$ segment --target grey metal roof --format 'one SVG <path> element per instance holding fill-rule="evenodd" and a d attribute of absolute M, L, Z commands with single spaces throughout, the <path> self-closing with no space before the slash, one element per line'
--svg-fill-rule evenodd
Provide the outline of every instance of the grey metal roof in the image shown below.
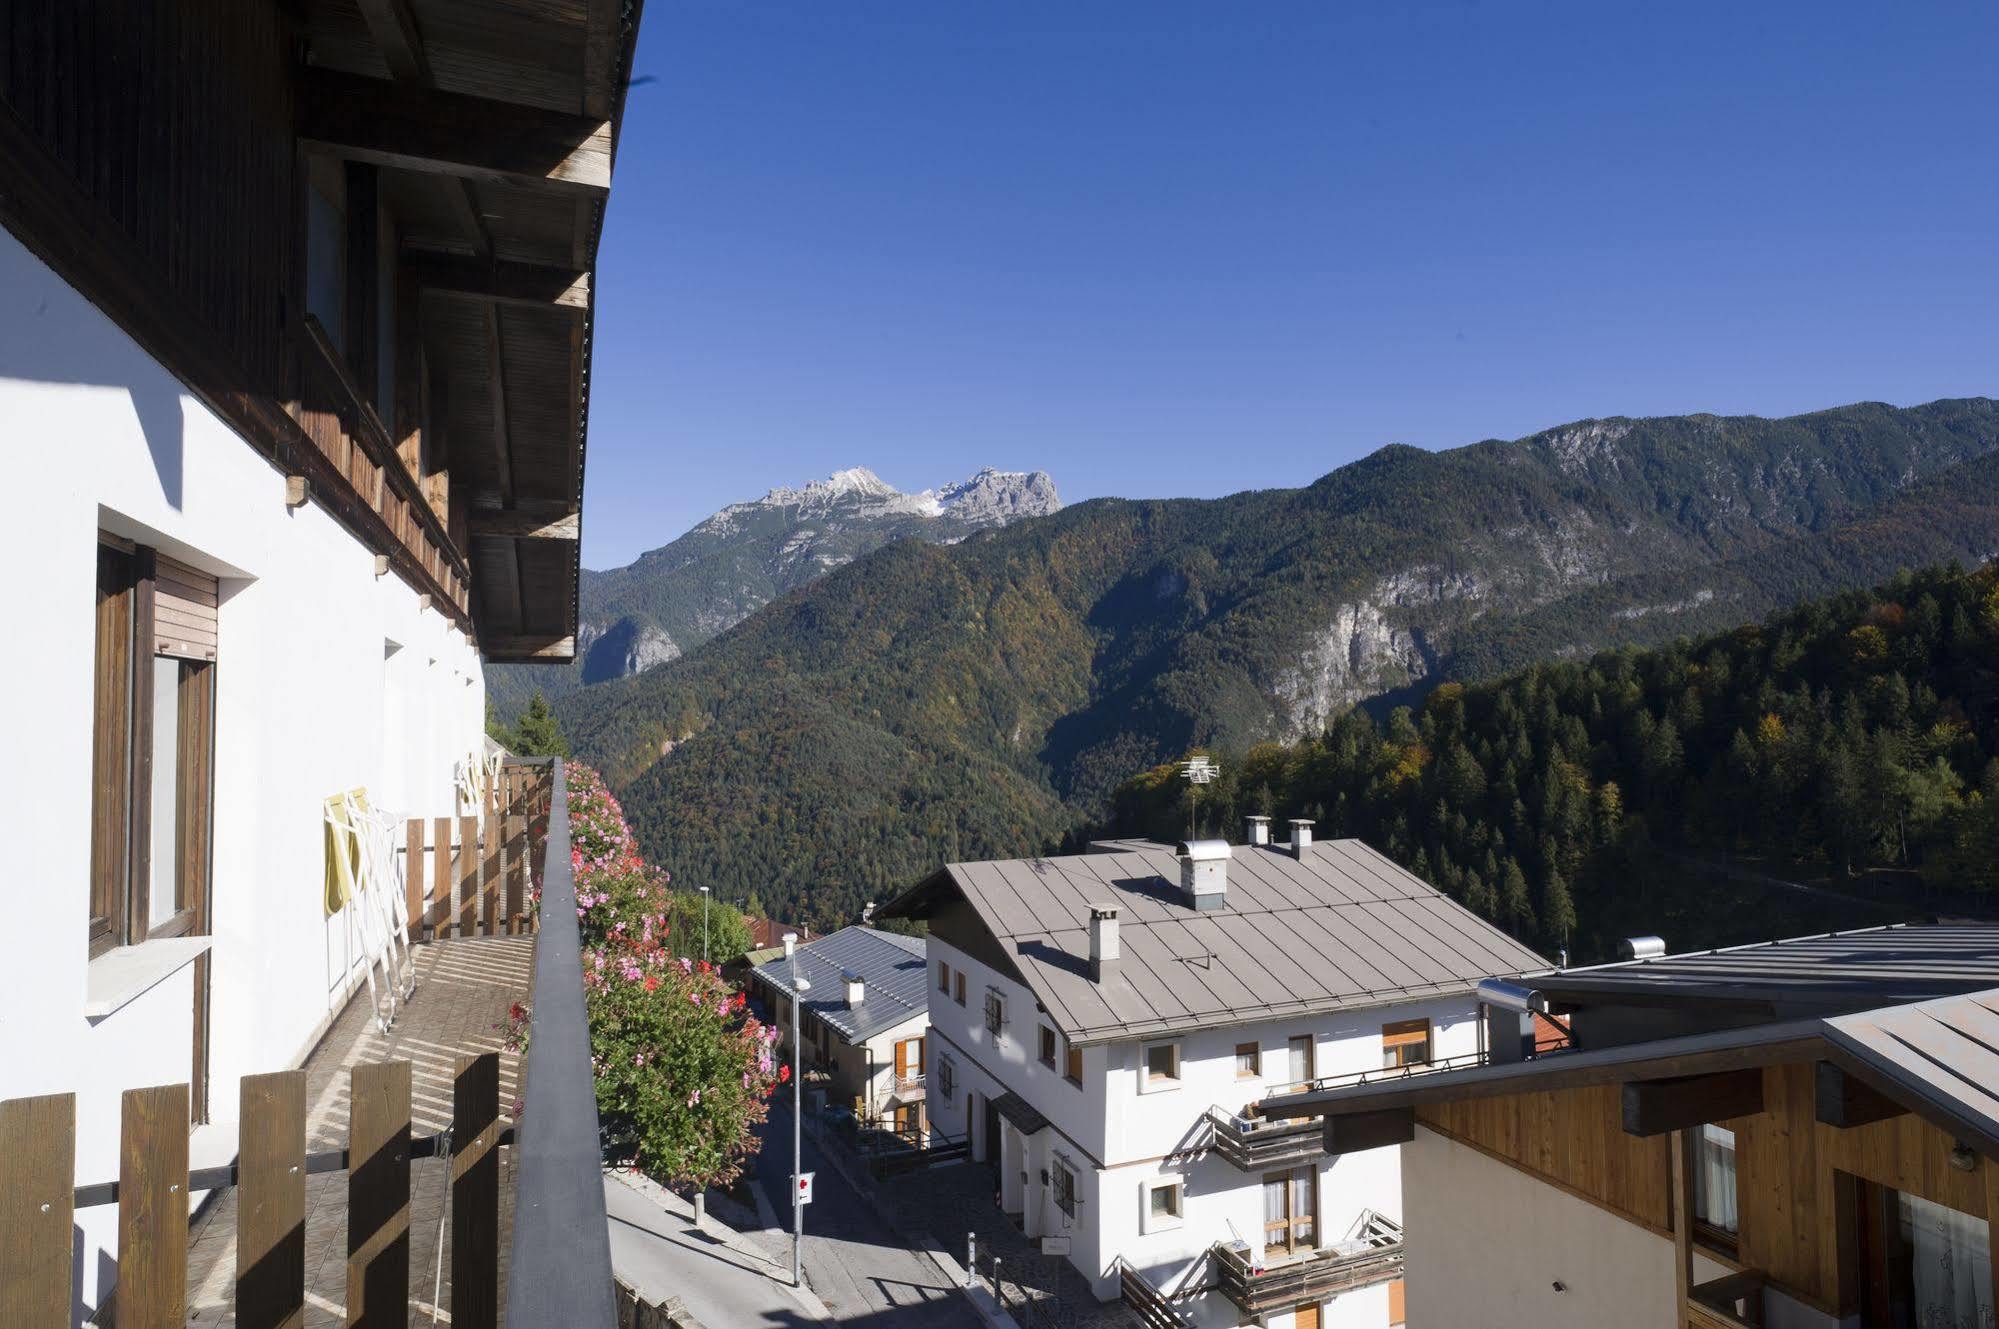
<path fill-rule="evenodd" d="M 993 1109 L 1013 1124 L 1022 1136 L 1031 1136 L 1049 1125 L 1048 1118 L 1014 1091 L 1008 1091 L 993 1101 Z"/>
<path fill-rule="evenodd" d="M 804 1010 L 818 1015 L 849 1042 L 861 1042 L 917 1016 L 927 1016 L 928 971 L 925 941 L 856 924 L 798 947 L 798 964 L 810 986 L 802 1005 Z M 791 978 L 791 964 L 781 956 L 754 969 L 755 976 L 786 996 L 796 998 Z M 843 973 L 857 973 L 864 982 L 863 1000 L 857 1009 L 846 1006 Z"/>
<path fill-rule="evenodd" d="M 1988 1139 L 1999 1138 L 1999 988 L 1833 1017 L 1825 1021 L 1828 1041 L 1934 1110 L 1944 1111 L 1961 1124 L 1976 1123 Z"/>
<path fill-rule="evenodd" d="M 1575 969 L 1537 976 L 1534 985 L 1557 998 L 1710 1001 L 1728 1004 L 1766 1003 L 1793 1013 L 1841 1011 L 1921 1000 L 1999 985 L 1999 925 L 1984 923 L 1898 925 L 1766 942 L 1723 949 Z"/>
<path fill-rule="evenodd" d="M 1180 865 L 1173 847 L 1155 843 L 1066 857 L 953 864 L 890 907 L 899 911 L 945 878 L 966 897 L 1067 1039 L 1084 1044 L 1155 1033 L 1323 1012 L 1467 989 L 1480 978 L 1547 968 L 1547 961 L 1358 840 L 1317 842 L 1300 861 L 1287 848 L 1238 846 L 1228 866 L 1225 907 L 1199 912 L 1184 903 L 1178 884 Z M 1094 903 L 1118 906 L 1121 958 L 1102 982 L 1092 981 L 1089 965 L 1089 910 Z"/>

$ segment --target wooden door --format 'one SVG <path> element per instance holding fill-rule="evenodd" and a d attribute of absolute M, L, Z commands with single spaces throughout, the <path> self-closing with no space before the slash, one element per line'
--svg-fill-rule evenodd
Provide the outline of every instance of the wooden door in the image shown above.
<path fill-rule="evenodd" d="M 1306 1167 L 1265 1174 L 1263 1179 L 1264 1199 L 1264 1243 L 1267 1254 L 1287 1255 L 1311 1249 L 1315 1241 L 1316 1177 L 1314 1168 Z"/>
<path fill-rule="evenodd" d="M 1320 1329 L 1321 1324 L 1319 1303 L 1307 1303 L 1297 1306 L 1294 1312 L 1294 1329 Z"/>
<path fill-rule="evenodd" d="M 1290 1037 L 1287 1044 L 1288 1063 L 1287 1067 L 1288 1083 L 1295 1086 L 1307 1084 L 1314 1078 L 1314 1040 L 1311 1035 Z"/>

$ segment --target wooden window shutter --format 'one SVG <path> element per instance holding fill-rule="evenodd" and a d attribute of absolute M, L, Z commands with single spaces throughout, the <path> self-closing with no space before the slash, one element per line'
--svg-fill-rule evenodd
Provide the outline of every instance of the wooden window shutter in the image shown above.
<path fill-rule="evenodd" d="M 162 555 L 157 558 L 154 612 L 154 654 L 204 661 L 217 659 L 217 579 Z"/>

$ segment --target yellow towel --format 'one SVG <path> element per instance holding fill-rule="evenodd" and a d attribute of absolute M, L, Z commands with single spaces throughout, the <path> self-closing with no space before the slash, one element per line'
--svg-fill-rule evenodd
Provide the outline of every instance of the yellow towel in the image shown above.
<path fill-rule="evenodd" d="M 324 905 L 327 916 L 338 913 L 352 898 L 362 874 L 361 844 L 350 820 L 347 799 L 357 797 L 365 808 L 365 790 L 357 790 L 348 795 L 336 795 L 326 799 L 324 809 L 325 860 Z"/>

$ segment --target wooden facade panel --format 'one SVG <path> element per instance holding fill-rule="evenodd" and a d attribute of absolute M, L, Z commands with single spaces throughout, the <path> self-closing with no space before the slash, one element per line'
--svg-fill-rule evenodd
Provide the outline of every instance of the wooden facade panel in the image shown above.
<path fill-rule="evenodd" d="M 1671 1230 L 1671 1151 L 1667 1137 L 1635 1138 L 1623 1132 L 1619 1086 L 1608 1085 L 1421 1106 L 1416 1111 L 1421 1123 L 1455 1139 L 1496 1156 L 1659 1232 Z"/>

